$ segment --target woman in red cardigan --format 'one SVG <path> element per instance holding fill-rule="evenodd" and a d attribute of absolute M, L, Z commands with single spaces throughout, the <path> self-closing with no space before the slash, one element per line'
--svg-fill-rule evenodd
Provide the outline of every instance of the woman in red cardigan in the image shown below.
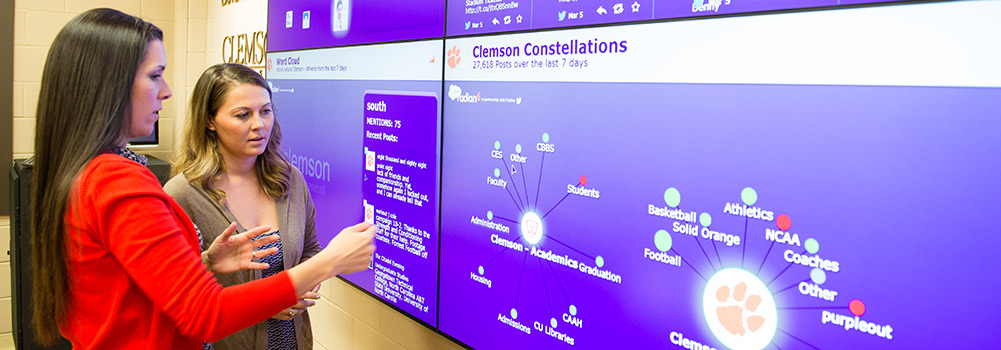
<path fill-rule="evenodd" d="M 153 174 L 139 163 L 144 160 L 124 148 L 127 138 L 149 135 L 165 100 L 172 94 L 162 77 L 167 64 L 160 30 L 146 21 L 109 9 L 94 9 L 75 17 L 58 33 L 50 49 L 43 73 L 37 115 L 31 213 L 34 275 L 34 322 L 41 341 L 52 341 L 60 332 L 78 349 L 201 349 L 205 340 L 212 341 L 259 322 L 295 304 L 299 295 L 336 274 L 354 272 L 366 268 L 373 252 L 375 228 L 362 223 L 345 229 L 312 259 L 271 277 L 223 289 L 203 265 L 196 229 L 181 208 L 161 188 Z M 271 229 L 263 227 L 233 236 L 231 227 L 205 258 L 216 269 L 261 268 L 248 262 L 255 254 L 247 238 Z"/>

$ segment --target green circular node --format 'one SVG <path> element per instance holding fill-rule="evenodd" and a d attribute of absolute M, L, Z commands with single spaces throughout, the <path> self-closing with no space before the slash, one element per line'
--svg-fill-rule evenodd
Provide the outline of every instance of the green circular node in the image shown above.
<path fill-rule="evenodd" d="M 522 146 L 519 144 L 517 144 L 515 148 L 516 152 L 520 154 L 522 151 Z"/>
<path fill-rule="evenodd" d="M 479 266 L 478 269 L 478 273 L 481 275 L 485 274 L 484 273 L 484 268 L 483 266 Z"/>
<path fill-rule="evenodd" d="M 741 198 L 743 202 L 747 205 L 754 205 L 758 198 L 756 191 L 750 187 L 745 187 L 741 192 Z"/>
<path fill-rule="evenodd" d="M 501 146 L 499 141 L 495 141 L 494 146 L 495 149 L 498 150 L 499 150 Z"/>
<path fill-rule="evenodd" d="M 557 326 L 557 320 L 555 318 L 551 318 L 550 324 L 552 328 L 556 328 Z"/>
<path fill-rule="evenodd" d="M 570 314 L 576 316 L 577 312 L 577 309 L 575 305 L 570 305 L 569 310 Z"/>
<path fill-rule="evenodd" d="M 603 257 L 599 256 L 596 259 L 596 263 L 597 267 L 602 268 L 604 264 L 604 260 Z"/>
<path fill-rule="evenodd" d="M 548 133 L 544 133 L 542 137 L 542 139 L 544 143 L 548 143 L 550 138 L 550 137 Z"/>
<path fill-rule="evenodd" d="M 811 254 L 816 254 L 819 250 L 819 242 L 812 238 L 810 238 L 806 240 L 804 245 L 807 251 Z"/>
<path fill-rule="evenodd" d="M 672 246 L 672 239 L 669 232 L 665 230 L 658 230 L 655 235 L 654 239 L 655 247 L 662 252 L 666 252 L 670 250 Z"/>
<path fill-rule="evenodd" d="M 704 227 L 708 227 L 710 226 L 712 222 L 712 218 L 710 214 L 706 212 L 704 212 L 700 214 L 699 219 L 700 224 Z"/>
<path fill-rule="evenodd" d="M 501 176 L 500 175 L 500 170 L 497 168 L 495 168 L 494 172 L 494 176 L 497 177 Z"/>
<path fill-rule="evenodd" d="M 671 187 L 666 190 L 664 194 L 664 198 L 667 205 L 673 208 L 677 207 L 680 204 L 681 198 L 680 192 L 675 188 Z"/>
<path fill-rule="evenodd" d="M 511 315 L 512 319 L 517 319 L 518 311 L 517 313 L 516 309 L 512 308 L 511 311 Z"/>
<path fill-rule="evenodd" d="M 488 220 L 492 220 L 493 218 L 493 216 L 492 211 L 488 211 L 487 216 Z"/>
<path fill-rule="evenodd" d="M 822 270 L 818 268 L 813 268 L 810 273 L 811 280 L 816 283 L 819 284 L 823 284 L 826 280 L 826 273 Z"/>

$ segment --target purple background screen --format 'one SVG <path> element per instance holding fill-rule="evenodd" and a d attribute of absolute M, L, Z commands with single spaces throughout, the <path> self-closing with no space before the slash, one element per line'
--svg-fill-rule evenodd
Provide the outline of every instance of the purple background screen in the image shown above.
<path fill-rule="evenodd" d="M 444 32 L 444 0 L 397 1 L 381 0 L 343 0 L 348 4 L 342 15 L 347 21 L 348 27 L 342 30 L 334 28 L 335 6 L 338 0 L 318 1 L 306 1 L 270 0 L 268 11 L 268 51 L 281 51 L 395 41 L 442 37 Z M 309 11 L 309 27 L 303 29 L 304 11 Z M 287 27 L 287 11 L 292 11 L 291 26 Z"/>
<path fill-rule="evenodd" d="M 438 244 L 437 213 L 438 101 L 433 93 L 419 95 L 406 92 L 370 92 L 365 94 L 364 141 L 366 164 L 362 185 L 367 219 L 380 228 L 376 238 L 379 246 L 373 266 L 376 275 L 374 293 L 432 324 L 436 313 Z"/>
<path fill-rule="evenodd" d="M 681 339 L 724 350 L 705 313 L 703 295 L 712 276 L 722 269 L 743 269 L 765 284 L 776 305 L 777 330 L 766 349 L 831 348 L 947 348 L 958 342 L 973 348 L 993 348 L 1001 341 L 996 325 L 1001 307 L 998 252 L 1001 248 L 994 222 L 1001 210 L 1001 88 L 706 84 L 449 82 L 432 81 L 272 80 L 277 115 L 284 135 L 282 148 L 306 178 L 316 208 L 320 242 L 325 245 L 344 227 L 363 221 L 369 205 L 382 230 L 373 267 L 345 279 L 471 347 L 482 349 L 535 349 L 684 348 Z M 617 1 L 504 0 L 480 4 L 473 0 L 449 2 L 448 36 L 838 5 L 844 1 L 623 1 L 622 13 L 615 13 Z M 278 51 L 427 38 L 443 36 L 444 1 L 350 1 L 351 30 L 335 33 L 331 22 L 333 1 L 323 3 L 272 1 L 269 7 L 269 51 Z M 376 170 L 365 170 L 368 152 L 424 163 L 426 170 L 394 165 L 427 200 L 419 207 L 378 193 Z M 893 328 L 891 339 L 843 328 L 822 318 L 824 314 L 853 315 L 852 301 L 866 305 L 860 320 Z M 788 261 L 792 254 L 838 262 L 838 271 L 822 271 Z M 521 233 L 529 211 L 541 217 L 541 241 L 531 244 Z M 741 238 L 734 247 L 682 231 L 689 226 Z M 416 239 L 391 238 L 391 227 L 417 229 L 422 253 L 407 252 Z M 776 218 L 760 219 L 731 214 L 728 208 L 744 205 L 772 212 Z M 402 122 L 403 127 L 367 123 L 381 101 L 389 108 L 387 119 Z M 531 253 L 533 248 L 595 269 L 601 277 Z M 803 282 L 836 293 L 832 301 L 807 294 Z M 365 137 L 366 132 L 393 133 L 403 141 L 392 144 Z M 653 211 L 670 208 L 695 215 L 689 220 L 660 216 Z M 765 233 L 779 231 L 797 242 L 774 242 Z M 650 257 L 660 252 L 679 259 L 677 266 Z M 310 11 L 310 27 L 302 29 L 303 11 Z M 291 28 L 285 28 L 286 11 L 293 11 Z M 787 228 L 777 217 L 789 218 Z"/>
<path fill-rule="evenodd" d="M 363 221 L 364 131 L 365 97 L 368 90 L 402 91 L 433 96 L 440 90 L 440 82 L 410 81 L 358 81 L 286 80 L 272 79 L 273 101 L 283 134 L 282 149 L 304 175 L 317 211 L 316 224 L 320 243 L 325 246 L 343 228 Z M 436 258 L 411 261 L 407 254 L 377 241 L 377 253 L 406 264 L 407 275 L 416 291 L 435 290 L 437 279 L 437 232 L 425 244 L 429 256 Z M 430 324 L 435 324 L 436 293 L 420 294 L 428 300 L 423 305 L 430 305 L 428 312 L 419 312 L 401 299 L 391 303 Z M 343 277 L 362 288 L 375 294 L 375 269 L 370 269 Z M 437 126 L 416 123 L 407 132 L 437 139 Z M 416 113 L 419 118 L 429 118 L 428 112 L 437 117 L 437 101 L 433 110 Z M 430 178 L 425 177 L 423 181 L 436 182 L 434 172 Z M 437 190 L 433 189 L 426 192 L 437 194 Z M 427 220 L 422 217 L 414 220 Z"/>
<path fill-rule="evenodd" d="M 996 221 L 1001 210 L 1001 104 L 1001 89 L 977 88 L 746 85 L 445 82 L 481 99 L 446 99 L 444 107 L 439 329 L 478 349 L 550 349 L 675 348 L 672 334 L 720 349 L 727 348 L 709 331 L 701 294 L 714 270 L 742 267 L 767 284 L 777 307 L 777 330 L 768 349 L 828 348 L 946 348 L 958 341 L 972 348 L 991 348 L 1001 342 L 996 316 L 1001 309 L 1001 280 L 992 276 L 1000 269 Z M 680 210 L 710 215 L 709 229 L 741 237 L 741 245 L 730 246 L 672 230 L 681 221 L 649 214 L 649 206 L 668 207 L 666 192 L 672 187 L 680 192 Z M 526 211 L 538 212 L 545 232 L 537 247 L 620 275 L 620 283 L 597 278 L 529 253 L 531 245 L 519 234 L 519 221 Z M 798 234 L 802 246 L 766 241 L 765 229 L 777 230 L 778 223 L 724 213 L 727 203 L 743 203 L 742 190 L 749 187 L 758 195 L 753 205 L 792 219 L 786 232 Z M 811 267 L 788 263 L 785 250 L 839 262 L 840 271 L 827 273 L 821 288 L 839 292 L 832 302 L 800 293 L 798 283 L 811 280 Z M 848 304 L 856 298 L 867 307 L 862 320 L 892 327 L 892 340 L 822 322 L 823 311 L 851 316 Z M 655 240 L 658 230 L 668 230 L 673 242 L 670 252 L 683 258 L 679 267 L 646 258 L 645 248 L 658 252 Z M 568 193 L 568 187 L 582 184 L 600 194 L 597 198 Z M 521 103 L 489 103 L 487 97 L 521 97 Z M 495 242 L 497 237 L 524 245 L 523 253 Z M 502 321 L 510 318 L 532 330 L 530 335 Z M 806 239 L 820 242 L 815 254 L 806 253 Z M 508 226 L 510 234 L 484 225 L 482 220 Z M 574 346 L 548 333 L 551 329 L 574 339 Z M 490 179 L 505 180 L 507 189 L 493 185 Z M 514 163 L 511 156 L 528 158 L 524 163 Z"/>

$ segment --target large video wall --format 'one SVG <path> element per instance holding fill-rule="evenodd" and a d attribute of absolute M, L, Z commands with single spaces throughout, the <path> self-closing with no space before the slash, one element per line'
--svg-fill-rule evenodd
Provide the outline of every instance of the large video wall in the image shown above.
<path fill-rule="evenodd" d="M 992 296 L 1001 284 L 991 273 L 1000 267 L 994 220 L 1001 212 L 1001 44 L 998 0 L 829 7 L 847 3 L 704 1 L 684 5 L 654 1 L 417 1 L 395 11 L 396 1 L 333 1 L 318 3 L 270 1 L 268 75 L 284 139 L 282 148 L 309 181 L 323 243 L 345 226 L 365 220 L 381 227 L 371 268 L 343 278 L 411 317 L 467 346 L 480 349 L 540 348 L 603 349 L 618 347 L 703 349 L 934 348 L 960 343 L 986 349 L 1001 341 L 994 329 L 1001 302 Z M 364 23 L 394 23 L 376 30 Z"/>

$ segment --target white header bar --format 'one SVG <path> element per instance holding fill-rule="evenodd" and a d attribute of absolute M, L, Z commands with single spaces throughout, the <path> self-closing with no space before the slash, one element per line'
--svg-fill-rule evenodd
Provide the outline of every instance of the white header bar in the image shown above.
<path fill-rule="evenodd" d="M 268 79 L 337 80 L 429 80 L 440 81 L 441 77 L 443 44 L 442 40 L 426 41 L 334 48 L 274 53 L 268 53 L 267 59 Z"/>
<path fill-rule="evenodd" d="M 879 6 L 875 7 L 672 22 L 447 40 L 445 79 L 452 81 L 543 81 L 693 83 L 951 86 L 1001 87 L 1001 1 L 991 0 Z"/>

